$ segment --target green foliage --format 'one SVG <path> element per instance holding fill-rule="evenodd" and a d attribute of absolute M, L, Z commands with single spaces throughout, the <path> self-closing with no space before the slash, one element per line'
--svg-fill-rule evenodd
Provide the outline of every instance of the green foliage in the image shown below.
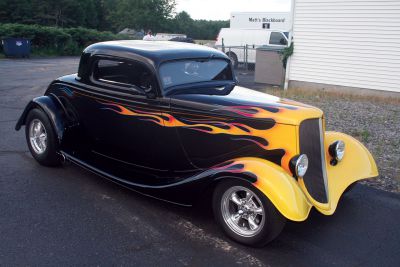
<path fill-rule="evenodd" d="M 109 5 L 109 12 L 107 17 L 112 25 L 113 30 L 121 30 L 124 28 L 130 28 L 138 30 L 145 29 L 143 30 L 151 29 L 156 32 L 164 29 L 166 24 L 168 24 L 168 19 L 170 19 L 175 6 L 175 0 L 117 0 L 112 2 L 112 6 Z"/>
<path fill-rule="evenodd" d="M 79 28 L 63 28 L 51 27 L 36 25 L 12 24 L 0 24 L 0 40 L 9 37 L 19 37 L 31 39 L 32 51 L 34 54 L 43 55 L 79 55 L 83 49 L 85 47 L 93 43 L 103 41 L 123 39 L 130 39 L 126 36 L 113 34 L 110 32 L 100 32 L 95 30 L 78 27 Z"/>
<path fill-rule="evenodd" d="M 150 29 L 154 32 L 183 33 L 194 39 L 203 39 L 214 40 L 219 32 L 220 28 L 229 27 L 229 21 L 218 21 L 194 20 L 184 11 L 177 14 L 173 13 L 176 5 L 175 0 L 0 0 L 0 23 L 7 23 L 34 24 L 46 26 L 65 28 L 77 27 L 118 32 L 126 28 L 145 31 Z M 80 47 L 85 42 L 78 37 L 74 38 L 78 40 Z M 91 33 L 78 30 L 81 34 Z"/>
<path fill-rule="evenodd" d="M 179 33 L 183 33 L 194 39 L 215 40 L 221 28 L 229 27 L 229 21 L 217 21 L 197 20 L 193 20 L 187 12 L 183 11 L 175 16 L 171 21 L 172 28 Z"/>
<path fill-rule="evenodd" d="M 282 64 L 283 62 L 283 66 L 286 70 L 287 62 L 288 58 L 293 54 L 294 48 L 294 44 L 295 43 L 291 42 L 290 46 L 286 47 L 280 52 L 281 56 Z"/>

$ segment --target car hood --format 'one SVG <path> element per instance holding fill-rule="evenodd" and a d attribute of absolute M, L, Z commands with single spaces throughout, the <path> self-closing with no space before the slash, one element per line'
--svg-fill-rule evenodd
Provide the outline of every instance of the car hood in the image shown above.
<path fill-rule="evenodd" d="M 209 106 L 211 104 L 216 107 L 211 110 L 213 114 L 236 116 L 255 119 L 264 119 L 273 120 L 277 123 L 295 125 L 299 125 L 303 120 L 315 118 L 320 118 L 323 116 L 323 112 L 319 109 L 315 107 L 298 102 L 278 97 L 239 86 L 237 86 L 227 95 L 211 95 L 191 94 L 174 96 L 174 99 L 178 100 L 190 101 L 201 105 L 203 104 Z"/>

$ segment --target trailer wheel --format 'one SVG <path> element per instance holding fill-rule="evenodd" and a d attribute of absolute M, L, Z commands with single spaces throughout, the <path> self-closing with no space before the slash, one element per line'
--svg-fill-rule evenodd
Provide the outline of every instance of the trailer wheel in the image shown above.
<path fill-rule="evenodd" d="M 230 58 L 232 65 L 235 69 L 238 67 L 238 59 L 236 54 L 232 52 L 227 52 L 226 55 Z"/>

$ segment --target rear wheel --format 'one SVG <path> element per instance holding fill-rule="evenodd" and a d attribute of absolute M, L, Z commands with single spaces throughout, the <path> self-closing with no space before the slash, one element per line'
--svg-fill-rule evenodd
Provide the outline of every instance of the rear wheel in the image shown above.
<path fill-rule="evenodd" d="M 265 245 L 279 235 L 283 228 L 286 220 L 263 193 L 248 182 L 231 180 L 229 181 L 220 183 L 214 191 L 213 200 L 213 209 L 215 218 L 226 234 L 232 239 L 243 244 L 258 247 Z"/>
<path fill-rule="evenodd" d="M 45 113 L 40 109 L 35 108 L 30 111 L 27 117 L 25 130 L 27 143 L 30 151 L 33 157 L 41 164 L 47 166 L 56 166 L 61 164 L 61 157 L 57 153 L 58 143 L 56 139 L 56 135 L 50 121 Z"/>

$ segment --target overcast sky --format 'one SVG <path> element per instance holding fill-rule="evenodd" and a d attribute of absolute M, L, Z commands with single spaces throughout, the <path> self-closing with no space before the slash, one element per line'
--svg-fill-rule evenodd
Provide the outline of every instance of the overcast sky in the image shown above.
<path fill-rule="evenodd" d="M 188 12 L 193 19 L 223 20 L 230 20 L 230 12 L 269 12 L 290 11 L 290 4 L 291 0 L 176 0 L 177 5 L 176 10 L 177 12 L 184 11 Z"/>

